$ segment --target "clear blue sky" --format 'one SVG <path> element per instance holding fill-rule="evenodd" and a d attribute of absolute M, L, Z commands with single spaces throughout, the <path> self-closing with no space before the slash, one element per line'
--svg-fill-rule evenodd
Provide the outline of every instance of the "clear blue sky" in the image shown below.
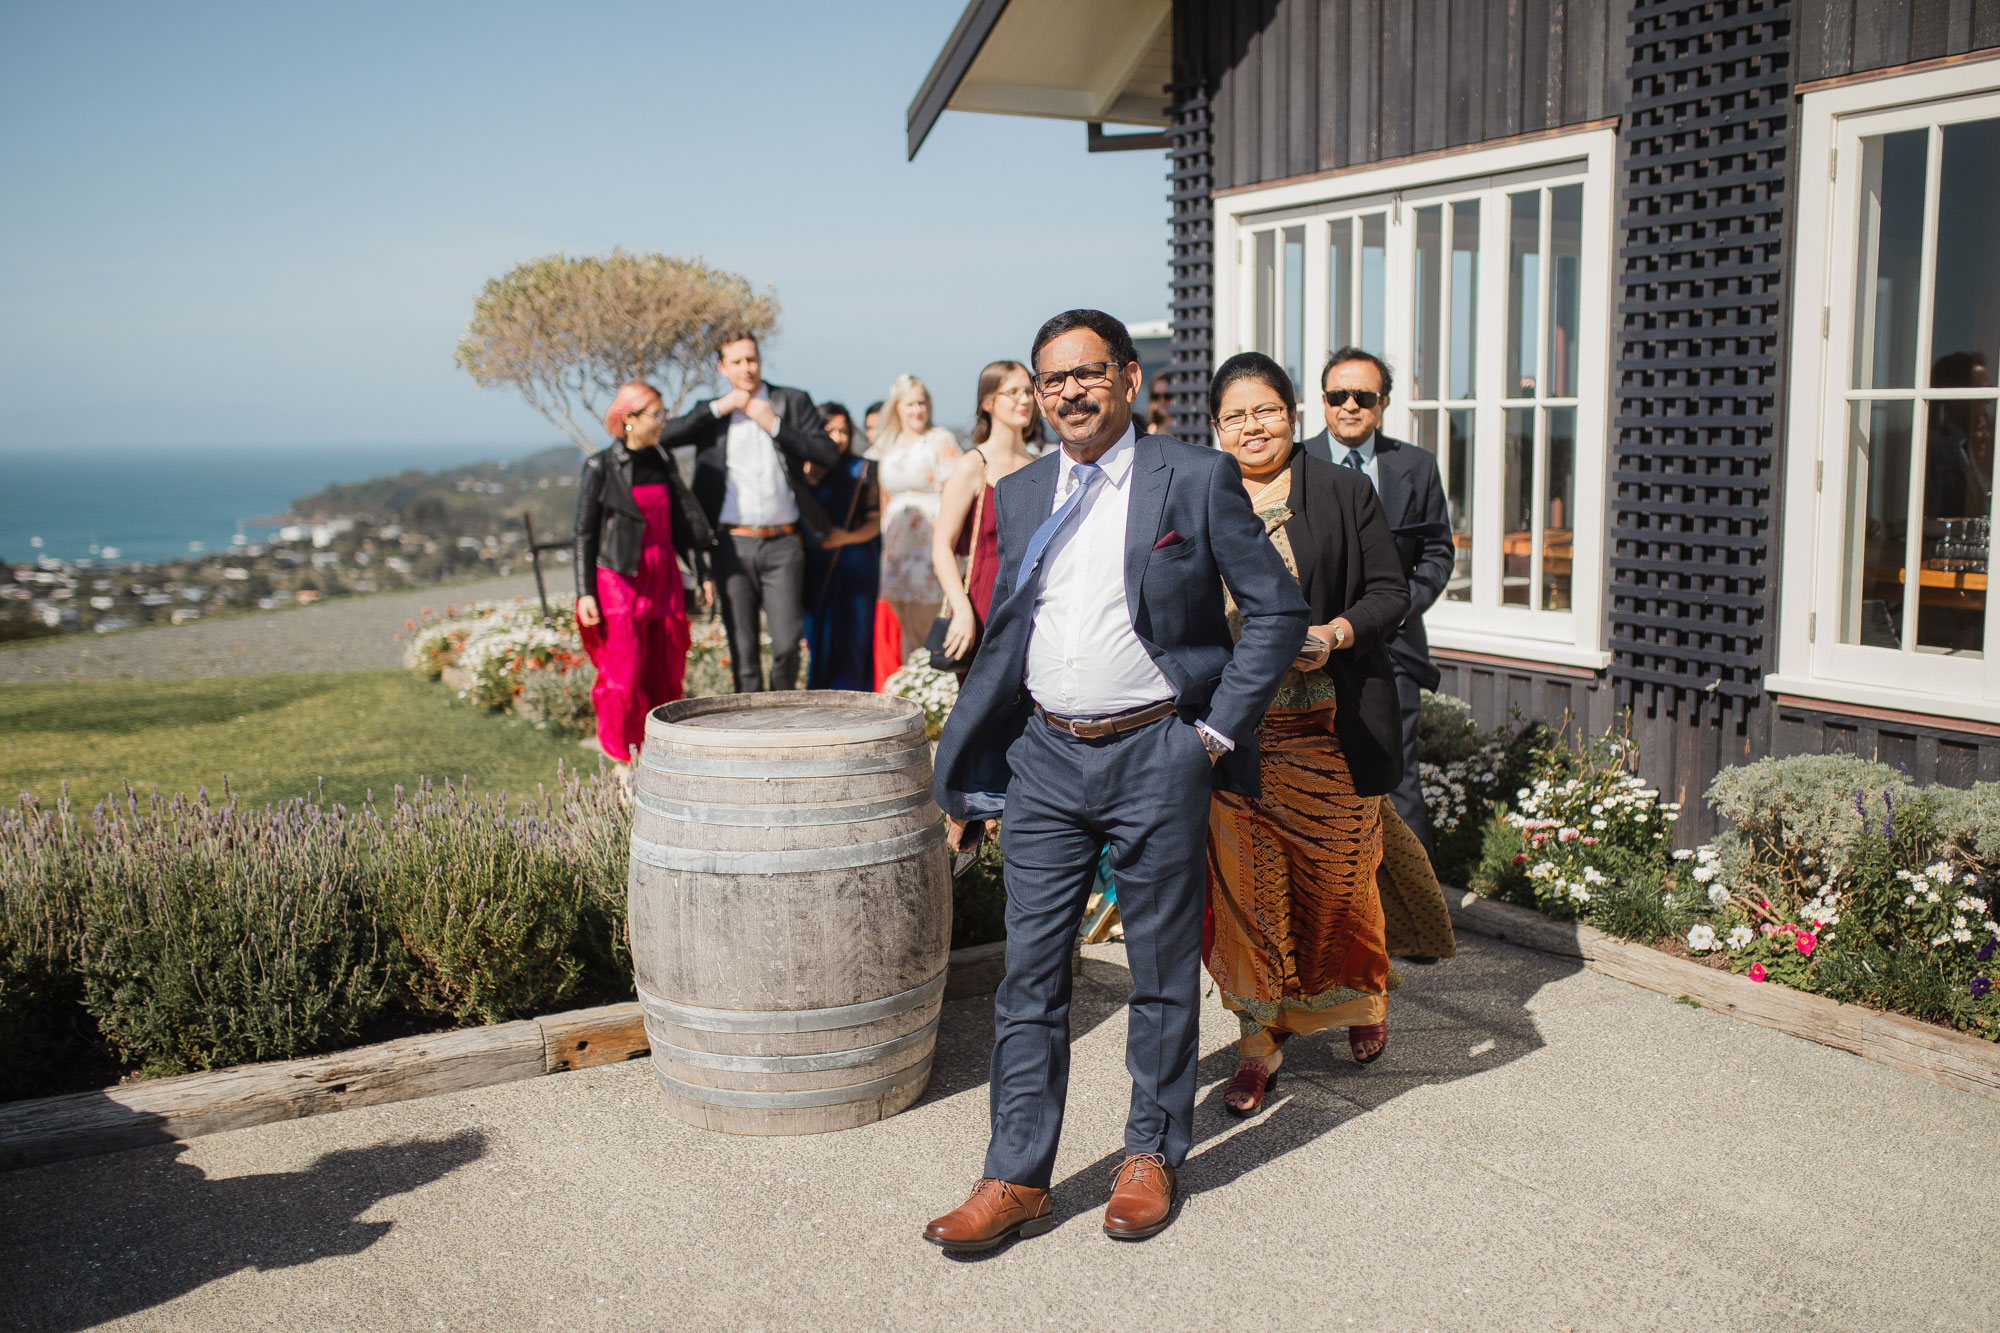
<path fill-rule="evenodd" d="M 927 379 L 946 423 L 968 419 L 976 370 L 995 356 L 1021 356 L 1038 319 L 1068 305 L 1097 304 L 1133 321 L 1166 314 L 1166 166 L 1160 152 L 1088 155 L 1080 124 L 947 112 L 914 164 L 904 162 L 905 109 L 962 8 L 958 0 L 785 3 L 420 3 L 19 5 L 8 7 L 0 57 L 0 451 L 149 441 L 166 447 L 425 442 L 532 446 L 558 437 L 511 392 L 479 389 L 451 365 L 451 351 L 482 282 L 530 255 L 634 250 L 698 256 L 776 289 L 784 314 L 766 357 L 771 378 L 861 407 L 904 370 Z"/>

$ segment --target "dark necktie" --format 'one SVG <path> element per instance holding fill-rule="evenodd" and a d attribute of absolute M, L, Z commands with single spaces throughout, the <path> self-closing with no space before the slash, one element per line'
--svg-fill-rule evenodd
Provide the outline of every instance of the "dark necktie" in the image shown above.
<path fill-rule="evenodd" d="M 1345 466 L 1359 472 L 1365 472 L 1362 453 L 1360 449 L 1350 447 L 1345 458 Z"/>
<path fill-rule="evenodd" d="M 1075 463 L 1072 469 L 1074 484 L 1070 495 L 1034 533 L 1023 557 L 1015 584 L 1016 591 L 1029 585 L 1041 557 L 1052 540 L 1070 521 L 1081 508 L 1086 495 L 1104 475 L 1102 467 L 1094 464 Z"/>

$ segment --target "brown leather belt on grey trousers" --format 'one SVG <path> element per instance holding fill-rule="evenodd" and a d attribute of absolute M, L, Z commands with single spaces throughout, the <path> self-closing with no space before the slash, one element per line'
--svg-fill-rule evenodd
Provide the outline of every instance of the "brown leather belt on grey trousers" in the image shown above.
<path fill-rule="evenodd" d="M 1052 714 L 1037 704 L 1036 711 L 1052 728 L 1082 739 L 1099 739 L 1139 728 L 1173 714 L 1175 710 L 1174 700 L 1165 700 L 1129 712 L 1093 719 L 1060 717 Z"/>

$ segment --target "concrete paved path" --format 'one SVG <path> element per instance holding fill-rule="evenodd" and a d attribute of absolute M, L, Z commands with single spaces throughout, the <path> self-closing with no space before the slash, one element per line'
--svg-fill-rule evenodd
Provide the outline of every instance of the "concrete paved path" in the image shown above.
<path fill-rule="evenodd" d="M 1201 1143 L 1182 1176 L 1187 1198 L 1176 1225 L 1142 1245 L 1111 1243 L 1097 1224 L 1124 1116 L 1122 951 L 1095 947 L 1078 991 L 1079 1034 L 1053 1233 L 974 1260 L 951 1260 L 918 1238 L 923 1221 L 960 1201 L 977 1174 L 986 1125 L 987 1000 L 948 1007 L 933 1088 L 916 1108 L 876 1127 L 812 1138 L 746 1139 L 703 1133 L 666 1117 L 645 1062 L 278 1125 L 0 1176 L 0 1324 L 30 1329 L 635 1329 L 1542 1330 L 1990 1329 L 2000 1312 L 2000 1248 L 1994 1244 L 2000 1106 L 1633 988 L 1550 957 L 1472 938 L 1458 960 L 1411 972 L 1392 1009 L 1393 1047 L 1365 1070 L 1326 1042 L 1296 1044 L 1282 1099 L 1246 1127 L 1220 1113 L 1216 1089 L 1232 1070 L 1234 1024 L 1211 1002 L 1203 1035 Z"/>
<path fill-rule="evenodd" d="M 426 606 L 441 614 L 447 606 L 482 600 L 536 596 L 532 574 L 399 592 L 342 598 L 325 603 L 103 635 L 79 634 L 0 652 L 0 683 L 121 678 L 154 679 L 275 673 L 392 669 L 401 666 L 403 646 L 394 636 Z M 553 605 L 570 590 L 568 566 L 545 572 Z"/>

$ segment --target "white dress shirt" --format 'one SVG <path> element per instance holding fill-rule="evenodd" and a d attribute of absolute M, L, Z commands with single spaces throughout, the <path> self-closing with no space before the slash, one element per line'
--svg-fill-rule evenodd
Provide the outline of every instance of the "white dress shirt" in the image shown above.
<path fill-rule="evenodd" d="M 1057 716 L 1093 718 L 1128 711 L 1174 697 L 1174 691 L 1135 633 L 1126 598 L 1124 567 L 1128 509 L 1133 487 L 1136 433 L 1129 427 L 1122 439 L 1096 461 L 1105 474 L 1084 502 L 1080 513 L 1051 541 L 1041 561 L 1026 667 L 1026 688 L 1036 703 Z M 1076 486 L 1075 465 L 1065 450 L 1060 455 L 1052 514 Z"/>
<path fill-rule="evenodd" d="M 1361 454 L 1361 469 L 1379 495 L 1380 491 L 1379 466 L 1376 449 L 1377 432 L 1371 432 L 1368 438 L 1358 447 Z M 1346 467 L 1350 447 L 1329 432 L 1328 437 L 1332 461 L 1338 466 Z"/>
<path fill-rule="evenodd" d="M 722 526 L 768 527 L 796 523 L 800 513 L 789 485 L 784 461 L 771 435 L 739 409 L 729 414 L 725 453 L 726 473 L 725 494 L 717 519 Z M 769 403 L 768 387 L 760 385 L 755 398 Z"/>

